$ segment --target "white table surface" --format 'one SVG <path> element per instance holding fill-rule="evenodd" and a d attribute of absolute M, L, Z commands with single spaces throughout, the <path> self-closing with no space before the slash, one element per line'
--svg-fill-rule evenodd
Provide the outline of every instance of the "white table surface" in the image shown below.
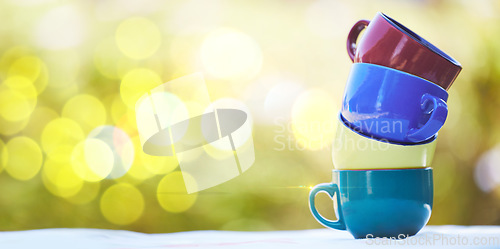
<path fill-rule="evenodd" d="M 76 248 L 93 249 L 108 248 L 121 249 L 146 248 L 150 249 L 163 248 L 254 248 L 262 249 L 274 248 L 326 248 L 330 249 L 337 248 L 381 248 L 385 247 L 394 248 L 404 247 L 411 248 L 500 248 L 500 226 L 427 226 L 415 236 L 402 240 L 376 239 L 366 240 L 368 239 L 355 240 L 348 232 L 325 229 L 290 231 L 251 232 L 213 231 L 197 231 L 163 234 L 147 234 L 128 231 L 91 229 L 65 229 L 67 228 L 0 232 L 0 248 L 6 248 L 11 249 L 24 248 L 37 249 L 35 248 L 65 249 Z"/>

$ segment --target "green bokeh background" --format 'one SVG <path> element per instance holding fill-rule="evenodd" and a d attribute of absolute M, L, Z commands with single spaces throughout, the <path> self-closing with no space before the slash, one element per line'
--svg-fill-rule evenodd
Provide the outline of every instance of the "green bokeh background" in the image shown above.
<path fill-rule="evenodd" d="M 138 6 L 125 1 L 18 1 L 10 0 L 0 2 L 0 59 L 13 47 L 21 47 L 44 62 L 47 67 L 47 87 L 38 97 L 37 105 L 49 108 L 60 114 L 68 99 L 84 92 L 101 100 L 107 111 L 107 124 L 114 125 L 110 98 L 120 95 L 120 77 L 110 77 L 99 71 L 96 65 L 97 48 L 105 39 L 112 39 L 121 22 L 132 17 L 144 17 L 156 24 L 161 32 L 161 45 L 154 54 L 144 59 L 112 58 L 126 70 L 139 67 L 151 68 L 165 81 L 200 70 L 205 73 L 209 90 L 213 99 L 227 97 L 242 100 L 257 116 L 262 115 L 253 107 L 266 97 L 269 88 L 250 92 L 251 86 L 260 87 L 257 82 L 267 75 L 287 76 L 291 74 L 300 81 L 304 89 L 319 89 L 327 93 L 338 108 L 351 63 L 345 50 L 345 39 L 352 25 L 359 19 L 370 19 L 379 11 L 385 12 L 462 63 L 463 70 L 449 91 L 449 118 L 441 131 L 433 164 L 435 187 L 434 209 L 429 224 L 500 225 L 500 183 L 482 191 L 478 184 L 492 179 L 476 177 L 478 160 L 486 153 L 499 154 L 500 136 L 500 32 L 500 2 L 491 0 L 472 1 L 432 0 L 424 1 L 294 1 L 286 0 L 264 1 L 146 1 Z M 156 189 L 163 175 L 157 175 L 141 182 L 131 181 L 144 197 L 145 206 L 140 218 L 128 225 L 116 225 L 105 219 L 100 210 L 99 202 L 103 192 L 118 181 L 110 179 L 101 181 L 98 196 L 88 203 L 79 205 L 52 194 L 43 185 L 41 173 L 26 181 L 15 180 L 5 170 L 0 173 L 0 230 L 17 230 L 59 227 L 79 227 L 133 230 L 143 232 L 171 232 L 206 229 L 243 230 L 273 230 L 321 228 L 310 213 L 307 202 L 309 186 L 330 181 L 332 165 L 329 147 L 318 150 L 300 149 L 291 130 L 282 133 L 274 121 L 256 119 L 253 134 L 256 157 L 255 164 L 241 176 L 198 194 L 197 202 L 183 213 L 173 213 L 163 210 L 157 200 Z M 227 27 L 249 35 L 259 44 L 263 56 L 261 71 L 245 79 L 220 79 L 209 74 L 197 58 L 201 44 L 207 35 L 220 27 Z M 36 29 L 46 12 L 62 6 L 73 6 L 84 16 L 85 37 L 79 44 L 65 48 L 50 49 L 37 42 Z M 33 125 L 14 134 L 0 136 L 4 143 L 17 136 L 26 135 L 39 143 L 41 128 L 34 119 Z M 333 219 L 332 202 L 326 196 L 318 196 L 319 211 Z M 500 179 L 500 161 L 490 160 L 487 176 L 493 179 Z M 277 134 L 291 139 L 285 150 L 277 150 Z M 0 82 L 4 80 L 10 64 L 9 60 L 2 60 Z M 181 18 L 191 7 L 203 14 Z M 284 117 L 289 116 L 293 106 L 281 109 Z"/>

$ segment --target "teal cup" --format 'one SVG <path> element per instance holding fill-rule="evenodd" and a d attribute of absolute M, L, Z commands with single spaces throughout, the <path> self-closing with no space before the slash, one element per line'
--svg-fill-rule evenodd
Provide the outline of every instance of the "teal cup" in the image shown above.
<path fill-rule="evenodd" d="M 376 237 L 403 238 L 414 235 L 426 225 L 431 215 L 433 200 L 433 177 L 431 168 L 419 168 L 417 169 L 363 170 L 333 170 L 332 183 L 319 184 L 312 189 L 309 195 L 310 210 L 318 222 L 327 227 L 340 230 L 348 230 L 356 239 Z M 333 200 L 334 196 L 337 204 L 335 212 L 337 217 L 336 221 L 328 220 L 319 214 L 315 205 L 315 196 L 320 192 L 326 192 Z"/>

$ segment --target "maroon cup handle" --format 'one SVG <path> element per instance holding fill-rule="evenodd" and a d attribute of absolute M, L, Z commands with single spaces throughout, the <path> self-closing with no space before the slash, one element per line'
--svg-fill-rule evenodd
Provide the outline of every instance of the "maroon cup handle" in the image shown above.
<path fill-rule="evenodd" d="M 356 42 L 361 31 L 367 27 L 371 21 L 367 20 L 358 20 L 360 21 L 356 22 L 349 32 L 347 40 L 347 51 L 349 56 L 354 63 L 354 61 L 356 50 Z"/>

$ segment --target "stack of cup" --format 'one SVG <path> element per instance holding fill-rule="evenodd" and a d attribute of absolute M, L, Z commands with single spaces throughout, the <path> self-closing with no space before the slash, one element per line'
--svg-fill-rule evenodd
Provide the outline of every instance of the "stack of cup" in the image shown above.
<path fill-rule="evenodd" d="M 402 238 L 416 234 L 429 221 L 433 200 L 433 181 L 431 163 L 436 145 L 437 134 L 447 118 L 447 91 L 461 70 L 461 64 L 407 28 L 383 13 L 378 13 L 372 21 L 361 20 L 355 24 L 348 35 L 347 46 L 348 53 L 354 63 L 347 82 L 340 114 L 338 118 L 337 131 L 332 152 L 334 166 L 332 183 L 319 184 L 312 189 L 309 197 L 311 212 L 320 223 L 334 229 L 347 230 L 356 238 L 383 237 Z M 336 195 L 336 221 L 327 220 L 317 212 L 314 199 L 318 192 L 327 192 L 332 199 Z M 358 35 L 366 28 L 358 43 Z"/>

